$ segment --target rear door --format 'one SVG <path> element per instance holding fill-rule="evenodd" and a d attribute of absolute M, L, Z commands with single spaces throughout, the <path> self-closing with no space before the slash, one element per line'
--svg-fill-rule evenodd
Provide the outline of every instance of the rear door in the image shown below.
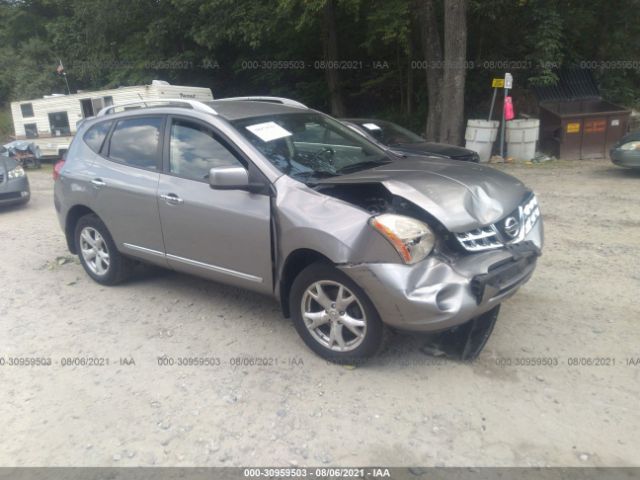
<path fill-rule="evenodd" d="M 270 220 L 270 196 L 239 190 L 214 190 L 209 186 L 208 177 L 210 168 L 218 166 L 240 166 L 250 169 L 250 164 L 231 142 L 209 125 L 189 118 L 175 116 L 169 118 L 165 131 L 164 170 L 160 177 L 158 192 L 158 203 L 168 263 L 175 269 L 204 276 L 215 280 L 265 292 L 272 292 L 272 266 Z"/>
<path fill-rule="evenodd" d="M 118 246 L 122 251 L 134 254 L 153 262 L 165 265 L 164 248 L 157 199 L 157 192 L 161 167 L 161 154 L 165 117 L 156 115 L 121 118 L 115 122 L 110 135 L 93 165 L 89 188 L 95 191 L 93 207 L 106 225 Z"/>

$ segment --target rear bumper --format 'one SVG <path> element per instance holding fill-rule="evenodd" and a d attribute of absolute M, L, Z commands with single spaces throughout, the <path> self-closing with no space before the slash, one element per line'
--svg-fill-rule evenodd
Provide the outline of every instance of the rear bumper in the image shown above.
<path fill-rule="evenodd" d="M 467 255 L 454 259 L 433 256 L 415 265 L 391 264 L 369 264 L 347 265 L 339 267 L 365 290 L 385 323 L 400 330 L 430 332 L 446 330 L 462 324 L 492 309 L 511 296 L 532 277 L 540 251 L 539 245 L 530 240 L 511 247 Z M 538 229 L 542 228 L 539 221 Z"/>
<path fill-rule="evenodd" d="M 0 206 L 5 206 L 19 204 L 28 202 L 30 198 L 30 188 L 27 176 L 26 175 L 17 179 L 5 180 L 0 185 Z"/>

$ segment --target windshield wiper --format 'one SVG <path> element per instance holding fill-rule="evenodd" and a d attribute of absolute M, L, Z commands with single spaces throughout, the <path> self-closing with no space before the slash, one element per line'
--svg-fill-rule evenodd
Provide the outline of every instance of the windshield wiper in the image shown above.
<path fill-rule="evenodd" d="M 336 171 L 336 173 L 340 174 L 351 173 L 356 171 L 363 170 L 386 164 L 391 163 L 391 160 L 371 160 L 348 165 Z"/>
<path fill-rule="evenodd" d="M 302 172 L 293 175 L 293 178 L 299 179 L 305 183 L 310 184 L 318 183 L 313 180 L 320 180 L 324 178 L 328 178 L 337 176 L 336 173 L 325 170 L 320 170 L 318 171 Z"/>

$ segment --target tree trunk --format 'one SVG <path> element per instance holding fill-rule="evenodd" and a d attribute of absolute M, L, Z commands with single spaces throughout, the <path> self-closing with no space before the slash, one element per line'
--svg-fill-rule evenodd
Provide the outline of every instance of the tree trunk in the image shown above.
<path fill-rule="evenodd" d="M 413 70 L 411 67 L 411 58 L 407 68 L 407 84 L 406 91 L 407 89 L 406 98 L 406 114 L 410 116 L 413 114 L 414 94 L 414 79 Z"/>
<path fill-rule="evenodd" d="M 442 87 L 443 77 L 441 68 L 442 60 L 442 52 L 435 0 L 418 0 L 417 8 L 420 16 L 422 26 L 421 31 L 421 38 L 423 46 L 428 97 L 428 110 L 425 134 L 426 139 L 432 141 L 436 141 L 440 139 L 442 111 L 443 107 L 442 98 Z"/>
<path fill-rule="evenodd" d="M 466 20 L 467 6 L 467 0 L 446 0 L 444 4 L 444 63 L 442 96 L 446 106 L 442 113 L 442 129 L 440 133 L 440 141 L 460 146 L 462 142 L 462 135 L 464 124 L 464 101 L 466 69 L 467 35 L 467 24 Z"/>
<path fill-rule="evenodd" d="M 403 68 L 400 51 L 400 46 L 398 43 L 396 46 L 396 60 L 398 67 L 398 87 L 400 98 L 400 111 L 404 113 L 405 102 L 404 89 Z"/>
<path fill-rule="evenodd" d="M 325 76 L 330 95 L 331 111 L 333 116 L 341 117 L 346 115 L 346 110 L 344 106 L 341 85 L 340 72 L 332 63 L 339 61 L 338 48 L 337 27 L 334 0 L 326 0 L 323 10 L 322 35 L 324 60 L 330 64 L 325 67 Z"/>
<path fill-rule="evenodd" d="M 406 102 L 405 113 L 409 116 L 413 114 L 414 85 L 414 78 L 412 66 L 412 63 L 414 55 L 413 39 L 410 33 L 408 37 L 407 68 L 406 93 Z"/>

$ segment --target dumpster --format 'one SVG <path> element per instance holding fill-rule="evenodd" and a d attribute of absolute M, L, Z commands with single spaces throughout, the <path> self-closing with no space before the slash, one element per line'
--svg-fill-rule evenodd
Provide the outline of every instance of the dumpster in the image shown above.
<path fill-rule="evenodd" d="M 583 159 L 606 158 L 611 147 L 626 133 L 630 114 L 629 110 L 602 99 L 590 72 L 578 69 L 562 72 L 559 76 L 559 83 L 553 86 L 535 89 L 539 99 L 540 119 L 540 150 L 562 159 Z"/>

